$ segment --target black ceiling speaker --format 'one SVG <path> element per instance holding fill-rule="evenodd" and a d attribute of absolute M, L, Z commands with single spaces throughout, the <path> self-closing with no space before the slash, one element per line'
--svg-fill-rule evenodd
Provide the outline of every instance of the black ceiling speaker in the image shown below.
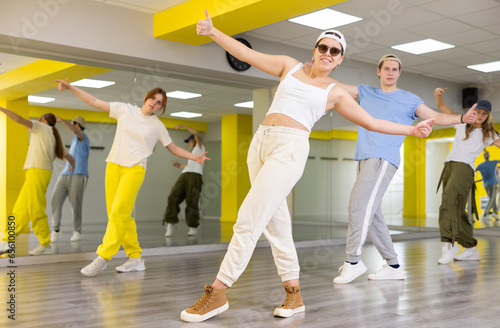
<path fill-rule="evenodd" d="M 478 88 L 464 88 L 462 92 L 463 98 L 462 97 L 463 108 L 469 108 L 478 101 Z"/>

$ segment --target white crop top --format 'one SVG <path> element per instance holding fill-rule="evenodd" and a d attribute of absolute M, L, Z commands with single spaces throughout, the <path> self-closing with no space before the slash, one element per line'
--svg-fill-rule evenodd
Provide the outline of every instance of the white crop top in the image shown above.
<path fill-rule="evenodd" d="M 332 83 L 325 89 L 321 88 L 302 82 L 291 75 L 302 68 L 303 64 L 299 63 L 287 73 L 285 77 L 280 83 L 278 87 L 273 101 L 266 115 L 274 113 L 279 113 L 290 117 L 303 125 L 310 131 L 315 123 L 326 113 L 326 106 L 329 92 L 336 83 Z"/>

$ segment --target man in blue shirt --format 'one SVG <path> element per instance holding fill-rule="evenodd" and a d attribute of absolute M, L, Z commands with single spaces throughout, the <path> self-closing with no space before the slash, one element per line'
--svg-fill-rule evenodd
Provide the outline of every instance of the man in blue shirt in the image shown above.
<path fill-rule="evenodd" d="M 349 283 L 364 273 L 367 269 L 361 260 L 361 252 L 368 236 L 387 263 L 379 271 L 368 276 L 369 280 L 406 279 L 403 267 L 399 264 L 388 227 L 382 214 L 381 205 L 384 194 L 400 163 L 400 149 L 405 137 L 396 135 L 388 135 L 369 131 L 359 126 L 355 155 L 354 159 L 358 161 L 357 176 L 351 193 L 349 205 L 349 222 L 346 249 L 347 256 L 345 264 L 339 268 L 340 275 L 334 279 L 334 283 Z M 459 124 L 464 122 L 473 123 L 476 117 L 475 111 L 471 109 L 466 114 L 462 115 L 439 113 L 426 106 L 419 97 L 407 91 L 397 88 L 397 82 L 401 72 L 402 62 L 396 55 L 387 54 L 380 59 L 377 71 L 380 81 L 380 88 L 363 85 L 355 86 L 339 83 L 373 117 L 403 124 L 412 124 L 416 118 L 425 119 L 435 118 L 435 123 L 439 125 L 450 125 Z"/>
<path fill-rule="evenodd" d="M 73 219 L 74 231 L 70 241 L 77 241 L 81 239 L 82 221 L 82 207 L 84 191 L 86 187 L 89 175 L 88 172 L 88 160 L 90 149 L 90 143 L 87 135 L 83 132 L 85 128 L 86 123 L 83 117 L 79 116 L 73 119 L 71 123 L 63 120 L 58 117 L 57 121 L 63 123 L 74 135 L 69 152 L 75 158 L 76 166 L 72 172 L 69 171 L 69 164 L 66 165 L 57 181 L 53 194 L 51 203 L 52 213 L 53 230 L 51 234 L 51 242 L 56 242 L 58 238 L 62 235 L 60 228 L 62 209 L 65 200 L 68 196 L 73 210 Z"/>
<path fill-rule="evenodd" d="M 485 161 L 477 166 L 476 171 L 480 172 L 482 177 L 483 185 L 487 193 L 488 199 L 488 203 L 483 213 L 483 219 L 489 219 L 490 210 L 493 210 L 492 216 L 498 220 L 499 218 L 498 214 L 498 210 L 495 197 L 498 182 L 497 177 L 497 170 L 498 160 L 490 160 L 490 156 L 489 152 L 485 150 L 483 154 Z"/>

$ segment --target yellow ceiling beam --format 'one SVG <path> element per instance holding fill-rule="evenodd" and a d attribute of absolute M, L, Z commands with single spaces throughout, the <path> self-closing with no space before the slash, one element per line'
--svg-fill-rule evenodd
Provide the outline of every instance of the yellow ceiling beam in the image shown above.
<path fill-rule="evenodd" d="M 47 90 L 52 89 L 56 86 L 55 80 L 69 78 L 70 82 L 90 77 L 107 72 L 112 70 L 107 69 L 61 62 L 48 60 L 39 60 L 32 63 L 16 69 L 7 72 L 0 75 L 0 99 L 9 100 L 15 100 L 29 95 Z"/>
<path fill-rule="evenodd" d="M 154 15 L 154 37 L 195 45 L 205 44 L 212 40 L 208 37 L 201 37 L 196 34 L 196 25 L 199 20 L 205 18 L 204 10 L 207 9 L 215 26 L 220 30 L 229 35 L 233 35 L 244 32 L 318 10 L 343 2 L 348 0 L 317 0 L 313 1 L 299 0 L 241 0 L 237 1 L 217 0 L 210 1 L 202 0 L 190 0 L 179 5 Z"/>

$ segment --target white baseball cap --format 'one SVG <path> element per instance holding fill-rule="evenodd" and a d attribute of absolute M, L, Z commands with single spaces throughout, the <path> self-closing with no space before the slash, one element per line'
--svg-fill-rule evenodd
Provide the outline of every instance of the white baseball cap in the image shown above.
<path fill-rule="evenodd" d="M 343 53 L 347 52 L 346 51 L 346 43 L 345 38 L 342 33 L 337 30 L 327 30 L 323 32 L 322 32 L 318 38 L 316 42 L 317 44 L 321 39 L 326 38 L 330 38 L 339 42 L 342 46 Z"/>

